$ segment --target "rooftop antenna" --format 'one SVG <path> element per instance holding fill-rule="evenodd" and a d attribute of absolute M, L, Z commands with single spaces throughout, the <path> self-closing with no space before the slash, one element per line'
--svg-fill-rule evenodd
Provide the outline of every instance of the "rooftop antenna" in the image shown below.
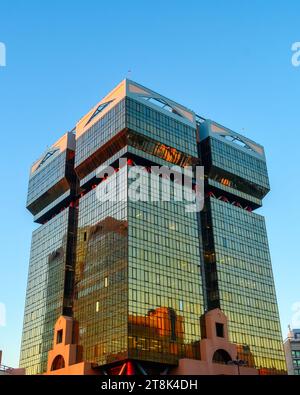
<path fill-rule="evenodd" d="M 127 72 L 127 78 L 131 77 L 131 70 L 130 68 Z"/>

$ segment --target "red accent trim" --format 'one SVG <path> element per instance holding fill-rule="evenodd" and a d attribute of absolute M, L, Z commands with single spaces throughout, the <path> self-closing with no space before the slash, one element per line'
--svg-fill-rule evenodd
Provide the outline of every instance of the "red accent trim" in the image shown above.
<path fill-rule="evenodd" d="M 126 367 L 126 363 L 124 363 L 121 368 L 118 374 L 119 375 L 123 375 L 124 370 L 125 372 Z"/>
<path fill-rule="evenodd" d="M 227 203 L 229 203 L 233 205 L 248 211 L 248 212 L 252 212 L 254 210 L 249 206 L 247 206 L 243 207 L 238 201 L 234 201 L 230 202 L 227 197 L 226 197 L 222 195 L 218 197 L 216 197 L 214 193 L 211 191 L 210 191 L 206 193 L 206 197 L 213 197 L 223 201 Z"/>
<path fill-rule="evenodd" d="M 210 191 L 207 193 L 208 198 L 209 197 L 215 197 L 214 193 Z"/>
<path fill-rule="evenodd" d="M 127 364 L 127 375 L 134 375 L 135 373 L 134 366 L 132 361 L 128 361 Z"/>
<path fill-rule="evenodd" d="M 221 197 L 217 198 L 225 202 L 229 203 L 229 200 L 224 196 L 219 196 Z"/>

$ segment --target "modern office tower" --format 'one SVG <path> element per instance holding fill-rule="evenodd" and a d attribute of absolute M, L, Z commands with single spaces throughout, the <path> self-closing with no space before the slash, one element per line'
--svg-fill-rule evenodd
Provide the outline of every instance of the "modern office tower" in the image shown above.
<path fill-rule="evenodd" d="M 104 365 L 128 359 L 161 364 L 176 364 L 179 357 L 199 358 L 199 346 L 200 334 L 199 317 L 204 311 L 200 268 L 201 258 L 197 213 L 185 213 L 185 203 L 170 201 L 134 201 L 128 198 L 128 189 L 132 181 L 128 177 L 130 166 L 136 164 L 144 167 L 144 178 L 149 176 L 147 169 L 154 165 L 186 165 L 197 161 L 196 124 L 194 114 L 184 107 L 130 81 L 124 81 L 80 120 L 76 127 L 76 143 L 75 170 L 80 180 L 80 187 L 84 194 L 79 200 L 77 256 L 75 279 L 74 317 L 79 322 L 80 343 L 83 347 L 83 359 Z M 93 188 L 99 181 L 96 171 L 102 163 L 115 167 L 115 173 L 106 180 L 107 188 L 116 181 L 121 198 L 114 202 L 112 197 L 104 203 L 97 199 L 97 188 Z M 128 163 L 119 169 L 119 159 L 125 157 Z"/>
<path fill-rule="evenodd" d="M 264 220 L 251 211 L 261 206 L 261 200 L 269 190 L 264 154 L 262 147 L 214 123 L 196 116 L 193 111 L 130 80 L 125 80 L 88 112 L 64 138 L 67 144 L 56 144 L 33 165 L 29 183 L 28 207 L 41 225 L 33 234 L 25 312 L 21 358 L 21 366 L 27 368 L 27 373 L 40 373 L 46 370 L 47 352 L 51 349 L 55 322 L 61 315 L 73 317 L 78 333 L 78 360 L 87 361 L 99 372 L 120 373 L 127 362 L 127 371 L 158 373 L 179 365 L 180 360 L 201 362 L 204 357 L 200 352 L 208 334 L 221 338 L 226 320 L 219 309 L 202 316 L 207 309 L 221 308 L 229 317 L 229 333 L 231 340 L 237 344 L 239 353 L 249 365 L 276 371 L 285 370 L 276 300 Z M 174 198 L 179 191 L 192 198 L 193 192 L 178 183 L 178 174 L 187 166 L 198 166 L 201 161 L 205 168 L 207 196 L 203 213 L 187 209 L 187 201 Z M 167 179 L 154 171 L 154 166 L 174 166 L 178 167 Z M 75 346 L 74 339 L 63 340 L 60 328 L 53 346 L 58 347 L 62 344 Z M 213 362 L 228 362 L 228 354 L 217 349 Z M 56 328 L 72 327 L 69 319 L 57 320 Z M 215 324 L 216 318 L 221 320 L 213 330 L 205 327 L 203 321 Z M 55 367 L 64 365 L 62 357 L 55 362 Z M 191 184 L 194 190 L 198 181 L 193 177 Z M 136 179 L 143 181 L 139 188 L 135 188 Z"/>
<path fill-rule="evenodd" d="M 269 190 L 269 185 L 264 150 L 262 146 L 214 122 L 207 120 L 199 123 L 199 133 L 201 158 L 205 168 L 206 183 L 205 188 L 206 194 L 205 207 L 201 213 L 207 300 L 209 309 L 219 307 L 227 315 L 229 322 L 229 338 L 239 346 L 239 358 L 247 361 L 249 365 L 253 364 L 264 372 L 285 371 L 280 324 L 265 224 L 264 218 L 253 211 L 262 206 L 262 200 Z"/>
<path fill-rule="evenodd" d="M 290 328 L 288 335 L 284 342 L 284 348 L 285 354 L 288 373 L 290 375 L 300 375 L 300 329 L 292 329 Z"/>

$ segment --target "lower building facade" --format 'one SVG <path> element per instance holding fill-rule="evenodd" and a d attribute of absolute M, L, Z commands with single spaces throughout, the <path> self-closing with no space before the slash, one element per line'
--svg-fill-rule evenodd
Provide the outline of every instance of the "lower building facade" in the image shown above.
<path fill-rule="evenodd" d="M 59 317 L 55 325 L 54 330 L 53 346 L 48 355 L 47 371 L 43 374 L 48 375 L 131 375 L 137 374 L 142 375 L 160 374 L 161 375 L 258 375 L 259 371 L 253 367 L 249 367 L 243 360 L 236 359 L 237 351 L 237 345 L 229 341 L 228 334 L 228 326 L 227 319 L 223 312 L 219 309 L 213 309 L 203 315 L 201 319 L 203 333 L 202 338 L 197 345 L 198 349 L 197 354 L 198 358 L 194 359 L 192 355 L 185 356 L 178 358 L 175 365 L 168 363 L 163 363 L 160 357 L 160 363 L 154 363 L 152 358 L 147 362 L 139 356 L 135 356 L 135 358 L 126 358 L 119 361 L 115 358 L 111 363 L 103 364 L 87 362 L 83 360 L 82 346 L 78 345 L 78 323 L 70 317 L 64 316 Z M 154 325 L 157 330 L 161 329 L 157 322 Z M 167 355 L 170 350 L 166 350 Z"/>

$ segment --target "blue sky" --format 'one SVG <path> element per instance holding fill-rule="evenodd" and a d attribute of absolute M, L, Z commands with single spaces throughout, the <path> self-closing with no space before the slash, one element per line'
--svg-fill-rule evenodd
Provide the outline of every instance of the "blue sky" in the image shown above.
<path fill-rule="evenodd" d="M 71 129 L 79 118 L 126 76 L 183 104 L 199 113 L 251 138 L 265 146 L 272 189 L 260 211 L 266 216 L 267 226 L 283 332 L 284 337 L 293 314 L 292 305 L 300 300 L 299 274 L 300 212 L 299 160 L 300 134 L 300 67 L 293 67 L 291 62 L 293 42 L 300 41 L 299 15 L 300 1 L 263 1 L 256 0 L 242 1 L 158 1 L 54 1 L 48 2 L 3 0 L 0 4 L 0 41 L 5 43 L 7 51 L 7 67 L 0 67 L 0 133 L 1 137 L 0 160 L 2 175 L 0 202 L 0 302 L 6 306 L 6 326 L 0 326 L 0 347 L 4 352 L 3 364 L 18 366 L 31 233 L 35 226 L 25 207 L 29 169 L 32 162 L 50 145 L 66 131 Z"/>

